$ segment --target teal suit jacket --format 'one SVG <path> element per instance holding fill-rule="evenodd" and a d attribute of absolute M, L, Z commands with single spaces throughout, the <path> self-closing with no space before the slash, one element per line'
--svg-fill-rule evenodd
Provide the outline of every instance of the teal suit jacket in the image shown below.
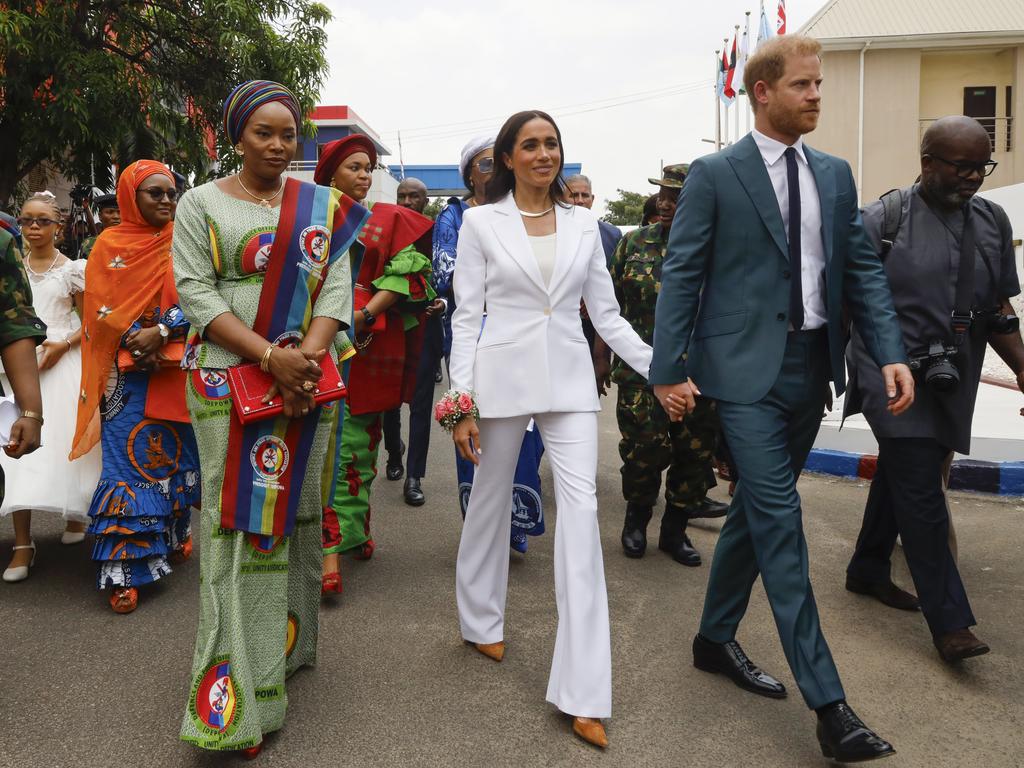
<path fill-rule="evenodd" d="M 656 310 L 653 363 L 650 384 L 672 384 L 692 378 L 704 396 L 747 405 L 765 398 L 779 375 L 787 340 L 790 284 L 788 246 L 781 214 L 765 163 L 751 134 L 734 145 L 694 161 L 684 184 L 671 230 Z M 845 390 L 843 307 L 845 303 L 873 358 L 880 365 L 907 361 L 886 275 L 862 224 L 853 177 L 847 162 L 803 145 L 819 194 L 826 265 L 825 274 L 830 368 L 837 395 Z"/>

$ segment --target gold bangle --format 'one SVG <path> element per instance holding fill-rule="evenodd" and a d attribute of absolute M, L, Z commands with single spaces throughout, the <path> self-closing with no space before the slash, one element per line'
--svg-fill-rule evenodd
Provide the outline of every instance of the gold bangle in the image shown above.
<path fill-rule="evenodd" d="M 259 370 L 266 374 L 270 373 L 270 355 L 273 354 L 273 344 L 267 347 L 267 348 L 259 362 Z"/>
<path fill-rule="evenodd" d="M 21 417 L 25 418 L 29 418 L 38 421 L 41 426 L 44 422 L 43 415 L 38 412 L 27 410 L 23 410 L 21 413 Z"/>

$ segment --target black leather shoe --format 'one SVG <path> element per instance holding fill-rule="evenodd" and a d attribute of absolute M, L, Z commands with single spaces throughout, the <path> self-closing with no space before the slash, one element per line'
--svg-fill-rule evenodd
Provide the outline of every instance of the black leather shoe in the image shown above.
<path fill-rule="evenodd" d="M 990 647 L 979 639 L 966 627 L 934 638 L 934 643 L 941 657 L 948 663 L 953 664 L 960 661 L 989 653 Z"/>
<path fill-rule="evenodd" d="M 895 749 L 867 727 L 845 702 L 837 702 L 818 716 L 817 735 L 823 755 L 841 763 L 849 763 L 862 762 L 887 757 L 895 754 Z"/>
<path fill-rule="evenodd" d="M 396 481 L 402 478 L 404 474 L 404 467 L 400 461 L 394 463 L 389 459 L 386 468 L 386 478 L 391 481 Z"/>
<path fill-rule="evenodd" d="M 621 542 L 625 556 L 632 558 L 641 558 L 645 553 L 647 545 L 646 529 L 652 515 L 652 507 L 629 502 L 627 508 L 621 538 Z"/>
<path fill-rule="evenodd" d="M 785 687 L 778 681 L 760 669 L 749 660 L 737 642 L 715 643 L 698 634 L 693 640 L 693 662 L 695 667 L 703 671 L 722 674 L 729 678 L 740 688 L 766 697 L 780 699 L 787 696 Z"/>
<path fill-rule="evenodd" d="M 410 506 L 422 506 L 425 502 L 425 496 L 421 488 L 420 482 L 419 478 L 408 477 L 405 482 L 403 492 L 405 503 Z"/>
<path fill-rule="evenodd" d="M 689 519 L 704 518 L 718 518 L 726 516 L 731 505 L 706 497 L 698 505 L 688 508 L 688 513 Z"/>
<path fill-rule="evenodd" d="M 686 566 L 693 567 L 700 566 L 702 562 L 701 555 L 694 547 L 688 536 L 683 532 L 668 532 L 662 529 L 658 545 L 659 549 L 669 554 L 677 562 Z"/>
<path fill-rule="evenodd" d="M 873 597 L 889 607 L 909 611 L 920 611 L 920 605 L 916 596 L 899 588 L 890 581 L 880 582 L 869 582 L 847 575 L 846 582 L 846 590 L 854 593 Z"/>

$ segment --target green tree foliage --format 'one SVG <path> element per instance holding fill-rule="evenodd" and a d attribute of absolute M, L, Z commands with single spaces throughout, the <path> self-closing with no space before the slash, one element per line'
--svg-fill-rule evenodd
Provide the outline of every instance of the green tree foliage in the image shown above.
<path fill-rule="evenodd" d="M 618 189 L 619 199 L 605 201 L 605 205 L 608 212 L 602 219 L 617 226 L 635 226 L 641 224 L 644 203 L 649 195 Z"/>
<path fill-rule="evenodd" d="M 447 205 L 448 197 L 437 197 L 428 201 L 428 202 L 423 212 L 424 215 L 434 220 Z"/>
<path fill-rule="evenodd" d="M 68 177 L 110 188 L 110 162 L 138 160 L 139 151 L 167 162 L 182 174 L 202 173 L 212 166 L 206 142 L 216 137 L 216 152 L 225 171 L 237 162 L 219 128 L 222 101 L 236 84 L 254 78 L 277 80 L 293 88 L 305 110 L 312 110 L 327 70 L 325 26 L 332 16 L 325 6 L 312 0 L 67 0 L 3 0 L 0 9 L 0 203 L 8 202 L 17 183 L 41 162 L 49 160 Z"/>

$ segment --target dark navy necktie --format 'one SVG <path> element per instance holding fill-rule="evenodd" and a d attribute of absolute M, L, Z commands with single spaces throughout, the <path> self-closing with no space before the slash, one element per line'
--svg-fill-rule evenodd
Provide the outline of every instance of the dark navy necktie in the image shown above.
<path fill-rule="evenodd" d="M 792 146 L 785 150 L 789 204 L 788 249 L 791 275 L 789 309 L 792 328 L 797 331 L 801 330 L 804 322 L 804 310 L 802 290 L 801 237 L 801 212 L 800 191 L 796 150 Z"/>

